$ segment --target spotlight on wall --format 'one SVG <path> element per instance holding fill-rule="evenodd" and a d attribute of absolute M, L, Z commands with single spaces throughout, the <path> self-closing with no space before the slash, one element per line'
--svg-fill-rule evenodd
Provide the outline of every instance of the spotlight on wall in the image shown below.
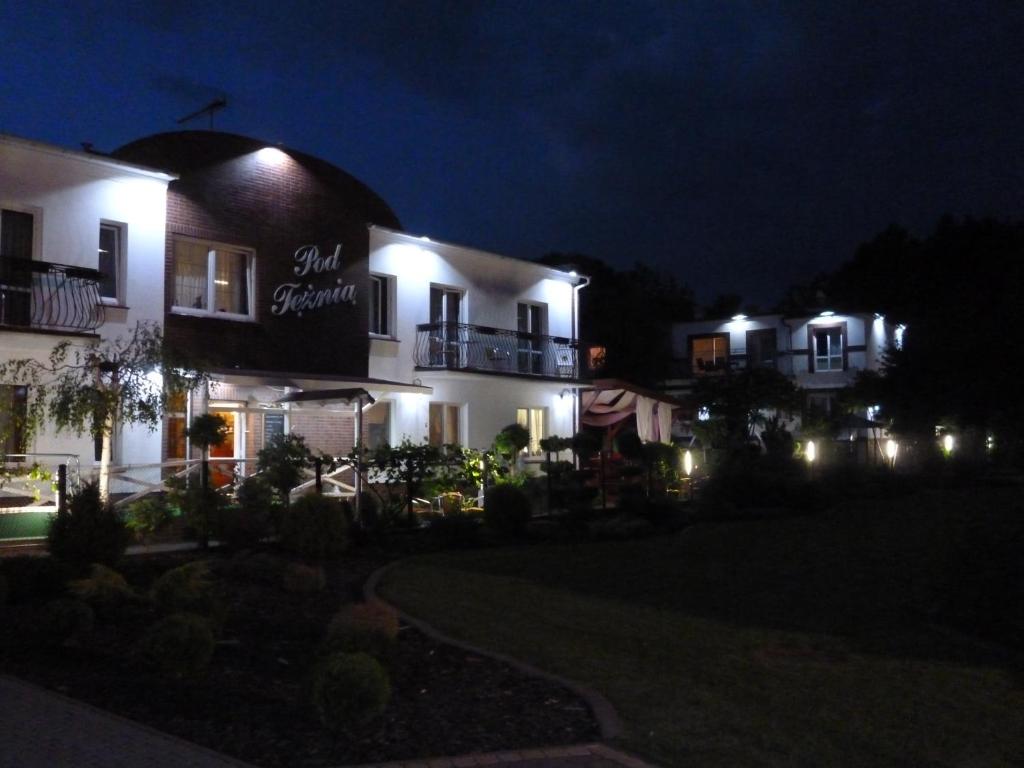
<path fill-rule="evenodd" d="M 266 146 L 257 151 L 257 158 L 260 162 L 271 165 L 280 165 L 287 159 L 287 155 L 279 149 L 271 146 Z"/>
<path fill-rule="evenodd" d="M 747 319 L 747 315 L 740 313 L 731 317 L 731 320 L 736 321 L 740 321 L 745 320 Z"/>

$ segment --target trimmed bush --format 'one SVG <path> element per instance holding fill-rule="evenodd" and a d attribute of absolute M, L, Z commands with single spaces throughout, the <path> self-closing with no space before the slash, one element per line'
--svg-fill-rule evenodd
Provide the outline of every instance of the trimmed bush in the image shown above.
<path fill-rule="evenodd" d="M 77 644 L 92 631 L 95 623 L 94 611 L 88 604 L 81 600 L 73 598 L 59 598 L 49 602 L 40 610 L 33 628 L 39 643 L 49 647 L 58 647 Z"/>
<path fill-rule="evenodd" d="M 310 566 L 298 563 L 291 563 L 284 569 L 282 584 L 285 591 L 296 594 L 312 594 L 323 590 L 326 585 L 326 579 L 323 567 L 319 566 Z"/>
<path fill-rule="evenodd" d="M 73 564 L 83 566 L 93 563 L 113 565 L 121 558 L 128 543 L 130 534 L 124 522 L 112 506 L 101 501 L 97 482 L 85 483 L 79 492 L 70 497 L 67 510 L 56 514 L 51 522 L 47 538 L 47 546 L 52 555 Z"/>
<path fill-rule="evenodd" d="M 519 538 L 525 535 L 527 525 L 531 517 L 530 503 L 526 494 L 521 488 L 508 484 L 499 484 L 487 489 L 485 496 L 484 511 L 484 522 L 491 529 L 500 535 L 512 538 Z"/>
<path fill-rule="evenodd" d="M 168 526 L 173 521 L 173 515 L 164 495 L 151 494 L 129 505 L 126 511 L 126 526 L 139 540 L 146 540 Z"/>
<path fill-rule="evenodd" d="M 212 584 L 209 579 L 209 565 L 204 561 L 195 561 L 164 572 L 154 583 L 151 590 L 151 596 L 159 612 L 166 615 L 182 613 L 191 613 L 207 617 L 217 624 L 223 620 L 224 610 L 222 603 L 214 593 Z"/>
<path fill-rule="evenodd" d="M 165 617 L 149 628 L 139 642 L 139 651 L 144 661 L 153 667 L 163 676 L 178 679 L 200 676 L 207 669 L 215 648 L 214 633 L 209 621 L 201 616 L 189 613 L 177 613 Z"/>
<path fill-rule="evenodd" d="M 288 550 L 304 558 L 317 560 L 335 557 L 343 553 L 349 545 L 348 530 L 341 501 L 319 495 L 310 495 L 297 500 L 283 515 L 281 529 L 281 544 Z"/>
<path fill-rule="evenodd" d="M 88 603 L 102 619 L 115 619 L 123 614 L 128 607 L 139 603 L 139 598 L 120 573 L 99 563 L 92 565 L 90 577 L 74 581 L 69 584 L 69 591 L 76 597 Z"/>
<path fill-rule="evenodd" d="M 386 673 L 378 661 L 366 653 L 338 653 L 325 658 L 314 667 L 311 677 L 310 696 L 312 706 L 318 720 L 327 729 L 337 732 L 357 730 L 383 714 L 391 695 L 391 687 Z"/>
<path fill-rule="evenodd" d="M 368 654 L 382 661 L 388 661 L 393 654 L 397 640 L 399 628 L 398 616 L 395 610 L 380 601 L 371 601 L 347 605 L 332 618 L 321 650 L 325 655 L 340 652 L 353 653 L 360 652 Z"/>

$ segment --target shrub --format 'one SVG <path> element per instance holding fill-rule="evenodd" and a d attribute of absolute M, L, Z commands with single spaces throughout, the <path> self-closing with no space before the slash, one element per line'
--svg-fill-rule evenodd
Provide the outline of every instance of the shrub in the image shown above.
<path fill-rule="evenodd" d="M 47 538 L 47 546 L 53 556 L 81 566 L 96 562 L 111 565 L 115 564 L 123 554 L 129 540 L 129 532 L 124 522 L 112 506 L 101 501 L 97 482 L 91 482 L 83 485 L 80 491 L 70 497 L 67 510 L 59 513 L 52 519 Z"/>
<path fill-rule="evenodd" d="M 220 511 L 224 504 L 224 497 L 213 489 L 203 487 L 201 483 L 193 482 L 189 485 L 183 478 L 172 478 L 167 481 L 169 502 L 180 509 L 189 533 L 204 547 L 220 516 Z"/>
<path fill-rule="evenodd" d="M 484 521 L 487 526 L 500 535 L 515 538 L 524 536 L 531 514 L 529 499 L 522 489 L 509 484 L 499 484 L 486 490 L 484 509 Z"/>
<path fill-rule="evenodd" d="M 70 582 L 69 591 L 76 597 L 88 603 L 101 618 L 113 619 L 123 614 L 128 607 L 137 603 L 139 598 L 120 573 L 99 563 L 92 565 L 90 577 Z"/>
<path fill-rule="evenodd" d="M 399 626 L 397 611 L 378 600 L 347 605 L 332 618 L 321 651 L 326 655 L 339 652 L 352 653 L 366 653 L 381 661 L 386 661 L 391 658 L 397 641 Z"/>
<path fill-rule="evenodd" d="M 220 601 L 214 593 L 212 584 L 209 579 L 209 565 L 204 561 L 196 561 L 168 570 L 155 581 L 151 590 L 151 596 L 159 612 L 166 615 L 182 613 L 190 613 L 208 617 L 217 624 L 223 619 L 224 609 Z"/>
<path fill-rule="evenodd" d="M 34 630 L 40 644 L 51 647 L 77 644 L 92 631 L 95 621 L 95 616 L 91 607 L 83 601 L 75 598 L 59 598 L 45 604 L 36 619 Z"/>
<path fill-rule="evenodd" d="M 289 492 L 301 482 L 304 470 L 311 465 L 313 457 L 302 435 L 294 434 L 277 434 L 257 454 L 257 465 L 262 477 L 278 495 L 281 503 L 287 507 L 289 503 Z"/>
<path fill-rule="evenodd" d="M 270 585 L 277 585 L 281 583 L 286 563 L 282 558 L 265 552 L 258 552 L 242 551 L 235 555 L 227 564 L 226 570 L 229 577 L 241 580 Z"/>
<path fill-rule="evenodd" d="M 127 528 L 139 539 L 146 540 L 167 527 L 172 522 L 173 518 L 171 509 L 163 495 L 151 494 L 133 503 L 127 507 L 125 520 Z"/>
<path fill-rule="evenodd" d="M 382 714 L 391 696 L 391 687 L 386 673 L 377 660 L 364 653 L 338 653 L 324 659 L 316 665 L 312 673 L 310 685 L 310 697 L 312 706 L 319 721 L 324 727 L 336 732 L 357 730 Z"/>
<path fill-rule="evenodd" d="M 627 515 L 618 515 L 613 517 L 592 521 L 589 525 L 590 534 L 596 539 L 603 540 L 617 540 L 634 538 L 650 534 L 653 530 L 652 524 L 644 518 Z"/>
<path fill-rule="evenodd" d="M 254 546 L 270 535 L 275 506 L 274 493 L 268 482 L 259 476 L 251 476 L 242 481 L 236 492 L 236 505 L 227 507 L 221 510 L 216 533 L 219 539 L 230 547 L 237 549 Z"/>
<path fill-rule="evenodd" d="M 207 669 L 215 647 L 214 633 L 208 620 L 201 616 L 189 613 L 177 613 L 165 617 L 149 628 L 140 640 L 139 651 L 144 661 L 155 668 L 161 675 L 177 679 L 200 676 Z"/>
<path fill-rule="evenodd" d="M 282 581 L 284 590 L 291 593 L 300 594 L 311 594 L 323 590 L 326 585 L 326 577 L 322 566 L 313 567 L 298 563 L 291 563 L 284 570 Z"/>
<path fill-rule="evenodd" d="M 301 498 L 285 511 L 280 532 L 282 545 L 288 550 L 302 557 L 312 559 L 323 559 L 338 556 L 346 550 L 349 542 L 347 526 L 341 501 L 318 495 L 312 495 Z"/>
<path fill-rule="evenodd" d="M 64 595 L 68 581 L 76 575 L 76 568 L 69 563 L 50 557 L 46 558 L 36 557 L 5 558 L 4 571 L 8 588 L 8 598 L 11 603 L 41 603 Z"/>
<path fill-rule="evenodd" d="M 468 511 L 464 512 L 433 517 L 430 522 L 430 531 L 438 537 L 442 546 L 459 548 L 476 546 L 479 542 L 481 525 L 482 510 L 476 513 L 472 513 Z"/>

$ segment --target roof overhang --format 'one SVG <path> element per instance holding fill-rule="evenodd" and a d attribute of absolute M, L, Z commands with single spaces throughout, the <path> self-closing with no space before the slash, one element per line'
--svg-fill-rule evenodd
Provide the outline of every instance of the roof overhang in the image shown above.
<path fill-rule="evenodd" d="M 220 369 L 212 372 L 211 376 L 214 380 L 241 386 L 266 386 L 287 387 L 302 390 L 326 390 L 363 389 L 377 397 L 381 394 L 398 393 L 431 395 L 434 389 L 415 382 L 410 383 L 367 377 L 347 377 L 297 372 L 282 372 L 229 369 Z"/>

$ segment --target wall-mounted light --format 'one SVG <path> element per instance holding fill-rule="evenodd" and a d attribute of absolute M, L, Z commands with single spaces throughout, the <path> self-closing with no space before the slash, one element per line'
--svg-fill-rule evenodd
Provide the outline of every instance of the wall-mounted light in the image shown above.
<path fill-rule="evenodd" d="M 257 151 L 257 159 L 262 163 L 276 166 L 281 164 L 289 157 L 282 151 L 275 147 L 264 147 Z"/>
<path fill-rule="evenodd" d="M 820 318 L 821 317 L 830 317 L 835 315 L 835 312 L 832 310 L 825 310 L 819 313 Z"/>
<path fill-rule="evenodd" d="M 740 313 L 731 317 L 731 320 L 736 321 L 740 321 L 745 320 L 747 319 L 747 315 Z"/>

